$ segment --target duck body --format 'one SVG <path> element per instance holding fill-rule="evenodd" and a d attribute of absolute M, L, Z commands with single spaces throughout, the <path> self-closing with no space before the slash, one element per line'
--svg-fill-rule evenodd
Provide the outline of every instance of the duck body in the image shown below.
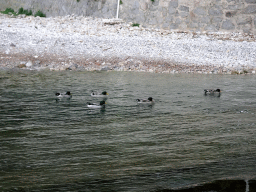
<path fill-rule="evenodd" d="M 101 101 L 99 104 L 87 102 L 87 107 L 90 108 L 98 109 L 99 108 L 104 108 L 106 103 L 105 101 Z"/>
<path fill-rule="evenodd" d="M 136 99 L 137 103 L 140 104 L 154 104 L 154 101 L 152 97 L 147 98 L 149 99 Z"/>
<path fill-rule="evenodd" d="M 221 91 L 220 89 L 204 89 L 204 94 L 207 95 L 212 95 L 216 94 L 220 95 Z"/>
<path fill-rule="evenodd" d="M 92 97 L 107 97 L 109 95 L 106 91 L 100 92 L 102 93 L 92 91 L 91 94 Z"/>
<path fill-rule="evenodd" d="M 58 98 L 71 98 L 72 96 L 71 92 L 69 91 L 62 93 L 57 92 L 56 94 L 55 92 L 55 96 Z"/>

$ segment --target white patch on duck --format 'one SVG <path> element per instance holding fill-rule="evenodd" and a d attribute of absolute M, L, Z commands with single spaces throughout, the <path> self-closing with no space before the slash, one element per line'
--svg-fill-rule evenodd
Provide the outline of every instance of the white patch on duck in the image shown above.
<path fill-rule="evenodd" d="M 106 103 L 105 101 L 101 101 L 100 104 L 93 103 L 87 102 L 87 107 L 90 108 L 94 108 L 95 109 L 100 108 L 104 108 Z"/>

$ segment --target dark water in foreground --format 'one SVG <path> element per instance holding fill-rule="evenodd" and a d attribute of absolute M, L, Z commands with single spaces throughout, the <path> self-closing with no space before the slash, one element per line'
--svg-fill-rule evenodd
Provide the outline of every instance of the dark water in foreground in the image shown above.
<path fill-rule="evenodd" d="M 256 76 L 204 75 L 194 75 L 180 74 L 176 75 L 127 72 L 35 72 L 31 71 L 15 72 L 1 71 L 0 77 L 0 189 L 5 190 L 15 189 L 69 191 L 155 191 L 163 189 L 173 189 L 189 187 L 222 179 L 250 180 L 255 179 L 256 167 L 256 139 L 255 135 L 256 121 Z M 86 107 L 86 101 L 101 101 L 90 97 L 91 90 L 107 90 L 109 94 L 106 108 L 102 110 L 91 110 Z M 137 106 L 135 99 L 140 98 L 146 98 L 151 95 L 157 103 L 153 106 Z M 54 97 L 55 91 L 68 91 L 73 93 L 73 99 L 56 101 Z M 221 97 L 204 96 L 203 88 L 219 88 L 223 90 Z"/>

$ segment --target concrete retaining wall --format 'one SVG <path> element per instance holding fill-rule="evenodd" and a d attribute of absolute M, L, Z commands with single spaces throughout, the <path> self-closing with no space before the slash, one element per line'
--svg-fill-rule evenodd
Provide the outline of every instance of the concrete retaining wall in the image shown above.
<path fill-rule="evenodd" d="M 252 34 L 256 35 L 256 0 L 121 0 L 119 15 L 120 18 L 128 22 L 138 23 L 145 27 L 150 27 L 180 31 L 199 31 L 216 32 L 221 31 L 226 32 L 238 32 Z M 117 4 L 117 0 L 37 0 L 0 0 L 0 9 L 3 10 L 6 8 L 12 8 L 16 10 L 21 7 L 25 9 L 31 9 L 35 12 L 39 9 L 48 16 L 60 16 L 73 14 L 96 17 L 111 18 L 116 17 Z"/>

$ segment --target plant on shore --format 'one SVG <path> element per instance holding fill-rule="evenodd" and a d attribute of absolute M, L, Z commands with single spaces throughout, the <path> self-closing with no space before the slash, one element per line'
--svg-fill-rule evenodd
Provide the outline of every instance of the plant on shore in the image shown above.
<path fill-rule="evenodd" d="M 37 16 L 42 17 L 46 17 L 46 15 L 42 12 L 39 10 L 39 12 L 38 10 L 34 16 L 37 17 Z"/>
<path fill-rule="evenodd" d="M 17 14 L 24 14 L 28 16 L 32 15 L 32 10 L 27 11 L 29 10 L 24 10 L 21 6 L 21 9 L 20 7 Z"/>
<path fill-rule="evenodd" d="M 14 15 L 17 15 L 13 9 L 11 8 L 6 8 L 6 10 L 5 11 L 1 11 L 1 13 L 5 14 L 9 14 L 10 13 Z"/>
<path fill-rule="evenodd" d="M 77 0 L 77 2 L 80 2 L 80 0 Z"/>
<path fill-rule="evenodd" d="M 133 23 L 132 26 L 135 27 L 139 27 L 140 24 L 136 23 Z"/>
<path fill-rule="evenodd" d="M 11 8 L 6 8 L 6 10 L 4 11 L 0 11 L 0 13 L 7 14 L 11 14 L 15 16 L 22 14 L 26 14 L 24 15 L 29 16 L 33 15 L 32 10 L 25 10 L 21 7 L 22 8 L 19 8 L 18 12 L 16 12 Z M 39 10 L 34 16 L 36 17 L 37 16 L 42 17 L 46 17 L 46 15 Z"/>
<path fill-rule="evenodd" d="M 150 0 L 153 2 L 154 2 L 154 0 Z"/>
<path fill-rule="evenodd" d="M 120 0 L 120 5 L 123 4 L 122 0 Z"/>

